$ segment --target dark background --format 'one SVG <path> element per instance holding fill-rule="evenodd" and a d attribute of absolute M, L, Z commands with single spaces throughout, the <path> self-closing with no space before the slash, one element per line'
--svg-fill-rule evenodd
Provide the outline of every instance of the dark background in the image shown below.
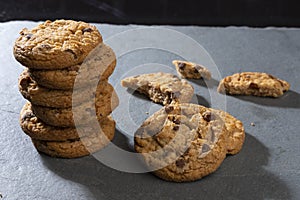
<path fill-rule="evenodd" d="M 232 25 L 257 27 L 274 26 L 300 27 L 300 3 L 296 0 L 195 0 L 102 0 L 0 0 L 0 21 L 19 20 L 41 20 L 62 18 L 88 21 L 93 22 L 120 24 L 165 24 L 215 26 L 225 26 Z"/>

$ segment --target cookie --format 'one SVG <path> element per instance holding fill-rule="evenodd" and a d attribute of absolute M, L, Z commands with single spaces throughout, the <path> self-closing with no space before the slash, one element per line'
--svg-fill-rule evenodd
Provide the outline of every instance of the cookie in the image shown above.
<path fill-rule="evenodd" d="M 169 181 L 182 182 L 193 181 L 201 178 L 215 171 L 219 167 L 226 156 L 227 151 L 226 144 L 226 131 L 224 130 L 222 120 L 215 118 L 210 120 L 209 122 L 204 119 L 203 114 L 207 109 L 203 107 L 189 107 L 178 105 L 171 105 L 163 108 L 147 119 L 135 134 L 135 150 L 141 154 L 146 164 L 154 174 L 161 178 Z"/>
<path fill-rule="evenodd" d="M 195 63 L 184 61 L 178 60 L 174 60 L 172 63 L 175 65 L 177 72 L 182 78 L 194 79 L 198 79 L 202 78 L 207 79 L 211 79 L 211 74 L 209 70 L 203 66 Z"/>
<path fill-rule="evenodd" d="M 101 132 L 103 129 L 103 134 L 112 134 L 112 131 L 105 131 L 111 127 L 115 127 L 115 122 L 109 116 L 99 121 L 99 124 L 88 124 L 83 126 L 71 127 L 64 128 L 51 126 L 46 124 L 38 118 L 35 115 L 32 110 L 30 103 L 26 103 L 23 107 L 20 114 L 20 124 L 22 129 L 27 135 L 36 140 L 53 141 L 60 141 L 75 140 L 87 135 L 94 133 L 98 130 L 100 124 Z"/>
<path fill-rule="evenodd" d="M 60 69 L 80 64 L 93 49 L 102 42 L 102 37 L 96 27 L 87 23 L 79 21 L 79 22 L 71 20 L 61 20 L 51 21 L 47 20 L 45 22 L 30 30 L 25 28 L 20 33 L 20 37 L 16 40 L 13 51 L 16 60 L 28 68 L 41 69 Z"/>
<path fill-rule="evenodd" d="M 212 116 L 211 112 L 220 116 L 224 123 L 224 127 L 226 130 L 228 134 L 226 140 L 227 154 L 229 154 L 233 155 L 239 153 L 244 143 L 245 137 L 245 133 L 243 123 L 228 113 L 224 111 L 220 110 L 210 109 L 212 111 L 207 111 L 204 115 L 204 116 L 208 121 Z"/>
<path fill-rule="evenodd" d="M 100 150 L 110 143 L 113 137 L 115 132 L 115 122 L 112 120 L 111 124 L 102 128 L 104 133 L 92 133 L 79 139 L 60 142 L 54 141 L 47 141 L 32 139 L 32 141 L 37 150 L 46 154 L 53 157 L 68 158 L 76 158 L 85 156 L 93 153 Z"/>
<path fill-rule="evenodd" d="M 277 78 L 271 75 L 266 73 L 256 72 L 241 72 L 243 73 L 238 73 L 228 76 L 221 80 L 218 87 L 218 91 L 221 93 L 226 93 L 232 95 L 247 95 L 276 97 L 283 96 L 284 92 L 288 91 L 290 87 L 289 83 L 283 80 Z"/>
<path fill-rule="evenodd" d="M 101 120 L 107 116 L 118 106 L 119 102 L 117 95 L 113 89 L 109 94 L 103 94 L 92 99 L 77 106 L 66 108 L 53 108 L 36 105 L 32 103 L 32 109 L 35 115 L 40 119 L 47 124 L 54 126 L 63 127 L 74 127 L 75 125 L 74 119 L 76 121 L 76 125 L 81 125 L 88 124 L 91 120 L 95 119 L 97 120 Z"/>
<path fill-rule="evenodd" d="M 25 69 L 19 78 L 19 90 L 23 97 L 32 103 L 37 105 L 55 108 L 67 108 L 72 107 L 73 102 L 73 106 L 77 106 L 83 102 L 88 101 L 95 96 L 94 88 L 88 87 L 80 89 L 72 90 L 60 90 L 50 89 L 43 87 L 39 86 L 30 76 L 27 70 Z M 99 83 L 96 90 L 96 94 L 99 98 L 103 98 L 109 101 L 113 88 L 108 82 L 104 81 Z"/>
<path fill-rule="evenodd" d="M 222 117 L 229 117 L 228 122 L 237 120 L 227 113 L 202 106 L 194 104 L 172 104 L 164 107 L 155 113 L 145 121 L 135 134 L 135 148 L 136 152 L 140 153 L 147 167 L 157 176 L 165 180 L 179 182 L 184 182 L 197 180 L 214 172 L 221 164 L 225 158 L 227 153 L 232 153 L 232 148 L 240 149 L 240 144 L 236 144 L 233 136 L 237 135 L 238 130 L 231 128 L 230 123 L 225 123 L 226 120 Z M 244 134 L 242 127 L 239 134 Z"/>
<path fill-rule="evenodd" d="M 97 46 L 89 56 L 85 59 L 83 63 L 63 69 L 59 70 L 43 70 L 29 69 L 30 76 L 40 85 L 52 89 L 56 89 L 69 90 L 73 89 L 74 84 L 76 79 L 76 88 L 81 88 L 86 86 L 90 84 L 91 80 L 102 81 L 106 81 L 113 72 L 115 68 L 116 64 L 116 58 L 114 53 L 112 49 L 108 46 L 102 43 L 101 45 Z"/>
<path fill-rule="evenodd" d="M 121 81 L 122 86 L 135 90 L 146 95 L 153 101 L 160 104 L 167 105 L 174 101 L 182 103 L 188 102 L 192 99 L 194 92 L 193 86 L 189 84 L 186 80 L 181 80 L 176 76 L 172 74 L 165 73 L 159 72 L 160 73 L 144 74 L 126 78 Z"/>

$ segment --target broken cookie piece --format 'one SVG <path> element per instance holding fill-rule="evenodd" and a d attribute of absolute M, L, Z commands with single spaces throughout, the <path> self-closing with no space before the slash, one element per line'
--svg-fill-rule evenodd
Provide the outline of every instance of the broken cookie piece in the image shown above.
<path fill-rule="evenodd" d="M 203 78 L 208 80 L 211 79 L 211 74 L 208 69 L 201 65 L 195 63 L 184 61 L 178 60 L 174 60 L 172 63 L 174 64 L 179 75 L 184 78 L 197 79 Z"/>
<path fill-rule="evenodd" d="M 289 83 L 283 80 L 277 78 L 271 75 L 266 73 L 254 72 L 241 72 L 243 73 L 238 73 L 228 76 L 221 80 L 218 87 L 218 91 L 221 93 L 225 93 L 233 95 L 247 95 L 262 96 L 277 97 L 282 96 L 284 92 L 288 91 L 290 87 Z"/>
<path fill-rule="evenodd" d="M 189 102 L 192 98 L 194 92 L 194 88 L 185 80 L 181 80 L 176 76 L 172 74 L 165 73 L 159 72 L 160 73 L 144 74 L 126 78 L 121 81 L 122 86 L 135 90 L 143 94 L 147 95 L 150 99 L 156 103 L 161 103 L 159 104 L 167 105 L 174 101 L 182 103 Z"/>

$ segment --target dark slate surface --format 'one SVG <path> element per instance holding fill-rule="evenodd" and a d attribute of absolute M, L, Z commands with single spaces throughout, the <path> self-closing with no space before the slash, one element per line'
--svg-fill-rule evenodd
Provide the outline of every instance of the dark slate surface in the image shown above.
<path fill-rule="evenodd" d="M 149 173 L 127 173 L 110 168 L 91 156 L 72 160 L 51 158 L 37 153 L 27 136 L 21 132 L 18 122 L 19 112 L 25 101 L 18 92 L 17 79 L 23 68 L 14 59 L 12 53 L 13 43 L 22 27 L 34 27 L 36 22 L 9 22 L 0 24 L 1 65 L 0 70 L 0 113 L 1 120 L 0 131 L 0 192 L 5 200 L 20 199 L 24 200 L 31 199 L 79 199 L 224 199 L 300 199 L 300 153 L 299 149 L 300 133 L 299 113 L 300 101 L 300 29 L 255 29 L 230 27 L 226 28 L 184 27 L 168 27 L 164 29 L 157 27 L 124 26 L 97 25 L 107 43 L 111 45 L 118 55 L 118 66 L 110 81 L 115 87 L 121 99 L 120 106 L 113 115 L 118 123 L 118 131 L 113 143 L 130 153 L 126 139 L 148 114 L 160 108 L 138 94 L 131 94 L 119 85 L 121 77 L 137 73 L 161 70 L 173 72 L 170 62 L 173 58 L 187 57 L 177 53 L 178 47 L 192 60 L 205 63 L 213 72 L 214 80 L 209 82 L 193 81 L 196 93 L 194 101 L 209 106 L 223 108 L 236 117 L 243 121 L 246 132 L 246 139 L 243 150 L 237 155 L 228 157 L 215 173 L 197 182 L 179 184 L 162 181 Z M 215 93 L 217 82 L 222 77 L 241 71 L 264 71 L 289 81 L 292 90 L 279 99 L 250 97 L 225 97 Z M 138 165 L 134 160 L 129 161 L 117 154 L 110 154 L 112 164 L 121 166 Z M 202 45 L 213 58 L 213 63 L 202 50 L 198 56 L 191 42 L 190 38 Z M 167 37 L 169 29 L 180 31 L 181 36 L 174 32 Z M 149 28 L 145 30 L 133 31 L 137 28 Z M 167 49 L 157 49 L 161 45 Z M 168 49 L 173 47 L 174 51 L 168 51 Z M 123 114 L 127 107 L 128 113 Z M 256 126 L 250 126 L 251 121 Z M 123 35 L 125 30 L 130 30 Z"/>

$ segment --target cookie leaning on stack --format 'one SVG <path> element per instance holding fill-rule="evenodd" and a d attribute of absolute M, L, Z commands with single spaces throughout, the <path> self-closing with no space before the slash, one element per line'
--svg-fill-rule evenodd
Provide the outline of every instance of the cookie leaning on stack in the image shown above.
<path fill-rule="evenodd" d="M 55 22 L 47 21 L 30 30 L 24 29 L 20 32 L 20 36 L 16 41 L 14 47 L 14 56 L 18 62 L 27 67 L 19 77 L 19 89 L 21 93 L 29 102 L 25 104 L 20 114 L 20 125 L 24 132 L 31 137 L 33 143 L 37 150 L 55 157 L 72 158 L 84 156 L 99 150 L 108 144 L 114 135 L 115 129 L 115 122 L 109 115 L 115 109 L 118 104 L 118 98 L 112 86 L 108 83 L 108 79 L 115 69 L 116 63 L 116 58 L 114 53 L 111 48 L 103 43 L 101 35 L 96 27 L 84 22 L 78 22 L 71 20 L 56 20 Z"/>

